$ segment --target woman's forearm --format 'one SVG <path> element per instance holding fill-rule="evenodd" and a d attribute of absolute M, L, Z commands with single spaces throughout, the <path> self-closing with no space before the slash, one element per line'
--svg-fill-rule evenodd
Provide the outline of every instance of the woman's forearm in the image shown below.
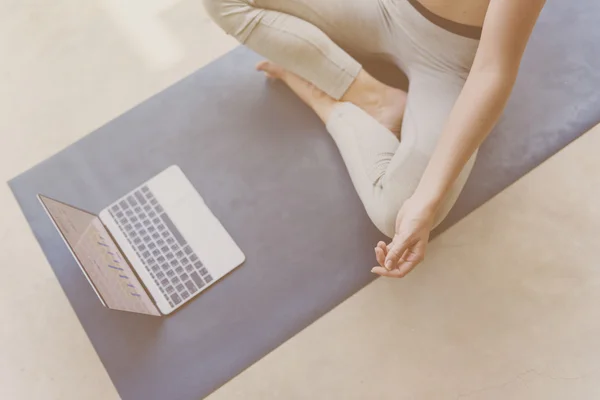
<path fill-rule="evenodd" d="M 472 71 L 448 119 L 427 167 L 413 196 L 424 206 L 434 211 L 438 208 L 447 193 L 469 159 L 492 129 L 499 118 L 509 97 L 516 75 L 511 73 L 484 71 Z"/>

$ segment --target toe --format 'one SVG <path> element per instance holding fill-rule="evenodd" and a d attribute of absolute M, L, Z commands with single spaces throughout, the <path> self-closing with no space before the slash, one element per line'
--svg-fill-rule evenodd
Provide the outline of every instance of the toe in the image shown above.
<path fill-rule="evenodd" d="M 256 65 L 256 69 L 265 73 L 268 77 L 272 78 L 281 79 L 285 70 L 278 65 L 267 60 L 261 62 Z"/>

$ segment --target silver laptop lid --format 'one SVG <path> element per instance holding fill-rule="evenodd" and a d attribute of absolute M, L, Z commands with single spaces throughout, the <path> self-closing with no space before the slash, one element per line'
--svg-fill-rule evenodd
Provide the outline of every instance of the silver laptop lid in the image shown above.
<path fill-rule="evenodd" d="M 39 199 L 77 261 L 88 280 L 105 306 L 112 309 L 154 315 L 161 315 L 109 233 L 96 215 L 47 197 L 40 195 Z"/>

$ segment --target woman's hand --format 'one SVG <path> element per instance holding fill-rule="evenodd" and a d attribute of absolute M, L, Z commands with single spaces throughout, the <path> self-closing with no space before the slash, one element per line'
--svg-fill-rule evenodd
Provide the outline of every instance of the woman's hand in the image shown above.
<path fill-rule="evenodd" d="M 428 243 L 430 233 L 434 223 L 435 211 L 423 206 L 424 203 L 411 198 L 406 200 L 398 213 L 396 221 L 396 230 L 395 235 L 390 244 L 387 245 L 383 242 L 379 242 L 375 250 L 376 259 L 380 266 L 374 267 L 371 271 L 376 274 L 383 276 L 399 278 L 403 277 L 424 259 L 426 247 Z"/>

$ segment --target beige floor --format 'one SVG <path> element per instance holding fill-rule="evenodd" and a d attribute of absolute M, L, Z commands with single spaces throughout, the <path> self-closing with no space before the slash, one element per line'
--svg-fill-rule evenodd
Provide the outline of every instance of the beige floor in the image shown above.
<path fill-rule="evenodd" d="M 600 158 L 596 155 L 600 142 L 599 126 L 433 241 L 427 261 L 404 281 L 377 280 L 246 371 L 212 396 L 210 400 L 241 399 L 370 399 L 419 400 L 423 399 L 516 400 L 600 399 L 600 247 Z"/>
<path fill-rule="evenodd" d="M 600 321 L 600 279 L 598 238 L 600 234 L 600 161 L 596 156 L 600 143 L 600 128 L 595 129 L 434 241 L 427 262 L 405 281 L 376 281 L 215 393 L 210 399 L 566 399 L 600 399 Z M 0 94 L 0 179 L 6 181 L 235 46 L 207 20 L 199 0 L 53 0 L 0 0 L 0 73 L 3 89 Z M 110 400 L 118 397 L 6 186 L 0 187 L 0 245 L 4 278 L 0 282 L 0 399 L 71 399 Z"/>

